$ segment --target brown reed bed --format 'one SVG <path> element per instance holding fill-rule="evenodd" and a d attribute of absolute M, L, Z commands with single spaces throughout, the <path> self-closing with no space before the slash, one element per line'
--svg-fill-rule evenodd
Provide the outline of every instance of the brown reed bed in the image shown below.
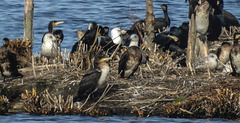
<path fill-rule="evenodd" d="M 79 83 L 85 72 L 93 66 L 93 57 L 99 52 L 104 53 L 98 46 L 92 48 L 92 50 L 84 50 L 84 46 L 80 43 L 80 48 L 78 53 L 74 54 L 70 60 L 68 53 L 61 53 L 68 56 L 63 56 L 64 60 L 50 64 L 44 61 L 34 58 L 31 67 L 27 67 L 19 70 L 25 76 L 21 79 L 16 79 L 10 82 L 0 84 L 1 89 L 0 92 L 6 91 L 7 96 L 10 101 L 9 105 L 18 105 L 27 112 L 38 115 L 73 114 L 79 114 L 93 116 L 118 115 L 126 115 L 143 116 L 147 117 L 152 116 L 195 118 L 206 118 L 211 117 L 216 118 L 239 118 L 239 86 L 239 78 L 235 78 L 231 76 L 221 74 L 221 71 L 212 71 L 210 77 L 206 71 L 197 71 L 197 75 L 191 75 L 187 68 L 179 65 L 178 62 L 186 56 L 182 56 L 176 59 L 172 59 L 173 53 L 157 51 L 154 53 L 145 52 L 149 58 L 148 64 L 142 64 L 132 78 L 128 79 L 123 79 L 118 76 L 118 60 L 115 59 L 110 62 L 111 71 L 107 79 L 107 85 L 94 93 L 86 103 L 83 101 L 73 104 L 72 99 L 77 93 Z M 18 95 L 22 95 L 20 100 Z M 120 56 L 120 52 L 116 54 Z"/>

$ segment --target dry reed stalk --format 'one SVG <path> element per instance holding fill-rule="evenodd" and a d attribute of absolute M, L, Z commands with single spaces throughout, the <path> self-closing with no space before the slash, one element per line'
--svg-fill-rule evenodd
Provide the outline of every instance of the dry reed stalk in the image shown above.
<path fill-rule="evenodd" d="M 32 55 L 32 68 L 34 76 L 35 78 L 36 76 L 35 66 L 34 63 L 34 55 Z"/>

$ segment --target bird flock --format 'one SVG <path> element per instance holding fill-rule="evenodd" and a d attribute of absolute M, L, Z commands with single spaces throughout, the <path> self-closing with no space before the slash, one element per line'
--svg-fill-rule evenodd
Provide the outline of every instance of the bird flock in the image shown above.
<path fill-rule="evenodd" d="M 120 53 L 120 50 L 116 48 L 120 45 L 120 49 L 127 46 L 127 50 L 120 56 L 118 67 L 118 72 L 122 78 L 130 78 L 138 68 L 140 64 L 146 63 L 148 59 L 145 52 L 140 47 L 145 41 L 146 32 L 146 24 L 145 20 L 139 20 L 134 23 L 130 29 L 126 30 L 116 27 L 111 30 L 111 32 L 108 27 L 103 27 L 95 22 L 90 22 L 84 34 L 72 47 L 71 54 L 75 53 L 78 51 L 80 43 L 85 45 L 87 50 L 90 50 L 92 46 L 100 46 L 110 57 L 116 49 Z M 225 27 L 228 31 L 231 25 L 239 27 L 239 23 L 235 16 L 234 16 L 229 12 L 223 9 L 223 0 L 189 0 L 189 19 L 192 14 L 195 15 L 196 23 L 196 30 L 199 34 L 199 38 L 203 41 L 208 40 L 218 40 L 222 27 Z M 155 18 L 153 23 L 155 36 L 153 42 L 158 48 L 162 48 L 165 51 L 175 52 L 174 58 L 186 53 L 186 49 L 188 44 L 188 38 L 189 22 L 183 22 L 181 26 L 177 27 L 170 27 L 170 19 L 168 13 L 168 6 L 164 3 L 161 7 L 164 14 L 163 18 Z M 240 46 L 238 42 L 240 37 L 240 33 L 235 33 L 233 39 L 234 39 L 233 44 L 227 43 L 226 42 L 221 45 L 216 53 L 211 53 L 204 57 L 200 57 L 191 64 L 196 69 L 219 69 L 229 73 L 234 76 L 240 77 Z M 94 62 L 94 68 L 86 72 L 79 85 L 78 95 L 74 99 L 74 101 L 79 101 L 95 92 L 100 87 L 104 84 L 107 76 L 110 70 L 108 63 L 110 59 L 100 55 L 96 55 Z M 50 60 L 60 56 L 61 50 L 61 42 L 63 41 L 64 37 L 62 30 L 55 30 L 54 27 L 59 24 L 63 24 L 63 21 L 51 21 L 48 26 L 48 31 L 42 37 L 41 56 Z M 0 50 L 0 69 L 4 82 L 6 77 L 22 77 L 23 75 L 18 72 L 16 57 L 8 48 L 9 39 L 5 38 L 3 40 L 3 45 Z M 96 37 L 100 36 L 100 40 L 96 42 Z M 109 37 L 109 30 L 111 35 Z"/>

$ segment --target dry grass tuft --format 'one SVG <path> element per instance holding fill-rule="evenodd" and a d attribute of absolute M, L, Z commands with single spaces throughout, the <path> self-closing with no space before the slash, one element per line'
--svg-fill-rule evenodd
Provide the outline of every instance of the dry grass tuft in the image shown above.
<path fill-rule="evenodd" d="M 236 118 L 240 116 L 240 94 L 238 93 L 233 93 L 231 89 L 225 89 L 219 90 L 221 89 L 217 89 L 209 95 L 203 96 L 197 96 L 195 95 L 190 97 L 185 100 L 187 101 L 173 103 L 166 106 L 166 111 L 170 117 L 185 117 L 192 118 L 196 117 L 201 118 L 209 118 L 207 117 L 216 118 L 227 118 L 231 119 Z"/>
<path fill-rule="evenodd" d="M 0 95 L 0 112 L 1 116 L 2 114 L 6 114 L 8 112 L 9 104 L 8 98 L 6 96 L 2 95 L 1 97 Z"/>
<path fill-rule="evenodd" d="M 43 93 L 42 93 L 38 95 L 37 94 L 35 89 L 33 87 L 32 92 L 28 92 L 30 91 L 26 90 L 25 95 L 23 92 L 21 96 L 24 103 L 24 109 L 28 112 L 32 114 L 43 114 L 47 115 L 60 114 L 72 114 L 73 110 L 73 96 L 67 96 L 67 99 L 63 99 L 63 96 L 61 95 L 52 97 L 48 92 L 46 89 Z"/>

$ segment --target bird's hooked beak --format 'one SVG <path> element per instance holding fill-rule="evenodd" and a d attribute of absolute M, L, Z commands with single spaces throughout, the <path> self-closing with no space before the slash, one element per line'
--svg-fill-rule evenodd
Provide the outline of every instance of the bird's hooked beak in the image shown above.
<path fill-rule="evenodd" d="M 61 24 L 65 22 L 63 21 L 56 21 L 54 24 L 55 26 Z"/>
<path fill-rule="evenodd" d="M 111 58 L 102 58 L 100 61 L 102 62 L 111 60 Z"/>
<path fill-rule="evenodd" d="M 162 6 L 164 5 L 161 6 L 164 11 L 167 9 L 166 6 Z"/>
<path fill-rule="evenodd" d="M 238 34 L 236 35 L 235 35 L 234 39 L 238 40 L 240 37 Z"/>
<path fill-rule="evenodd" d="M 170 35 L 167 35 L 174 40 L 176 42 L 178 42 L 179 38 L 178 40 L 178 37 Z"/>

